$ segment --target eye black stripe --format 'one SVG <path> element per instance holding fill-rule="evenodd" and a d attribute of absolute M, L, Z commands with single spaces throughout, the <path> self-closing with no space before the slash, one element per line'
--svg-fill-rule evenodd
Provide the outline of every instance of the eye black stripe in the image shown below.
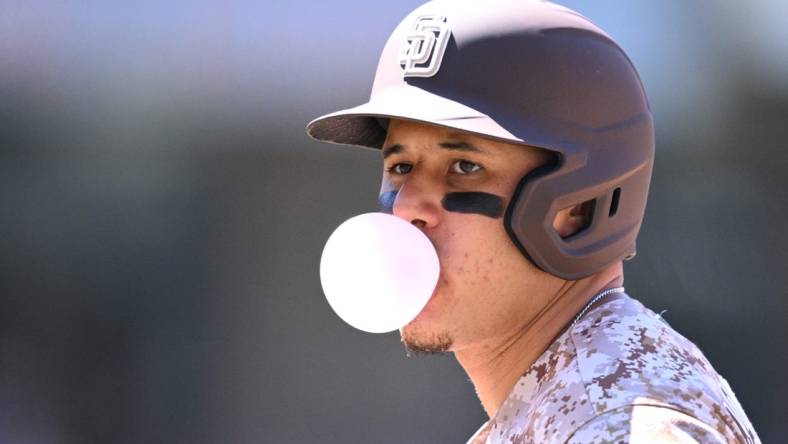
<path fill-rule="evenodd" d="M 478 214 L 493 218 L 501 218 L 503 211 L 503 199 L 495 195 L 481 192 L 457 192 L 446 194 L 442 201 L 442 204 L 445 210 L 453 212 Z"/>
<path fill-rule="evenodd" d="M 446 194 L 442 200 L 442 206 L 447 211 L 470 214 L 478 214 L 493 218 L 501 218 L 503 211 L 503 199 L 498 196 L 492 194 L 480 192 L 456 192 Z M 379 211 L 384 213 L 393 214 L 393 206 L 397 196 L 397 191 L 388 191 L 381 194 L 378 199 Z"/>
<path fill-rule="evenodd" d="M 389 191 L 381 194 L 378 199 L 379 211 L 384 213 L 391 214 L 393 213 L 393 206 L 397 195 L 397 191 Z"/>

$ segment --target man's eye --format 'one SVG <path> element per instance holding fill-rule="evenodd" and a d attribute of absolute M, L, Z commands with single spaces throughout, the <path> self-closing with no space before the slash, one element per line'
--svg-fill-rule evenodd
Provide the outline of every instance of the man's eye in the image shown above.
<path fill-rule="evenodd" d="M 477 171 L 481 169 L 481 166 L 472 162 L 467 161 L 463 160 L 459 160 L 453 164 L 451 168 L 453 172 L 460 174 L 469 174 Z"/>
<path fill-rule="evenodd" d="M 412 164 L 402 163 L 398 163 L 389 168 L 387 171 L 392 173 L 395 174 L 406 174 L 410 172 L 412 168 Z"/>

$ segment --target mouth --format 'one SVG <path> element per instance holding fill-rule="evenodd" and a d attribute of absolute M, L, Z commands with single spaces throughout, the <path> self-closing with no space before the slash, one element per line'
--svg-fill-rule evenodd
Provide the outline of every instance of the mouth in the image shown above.
<path fill-rule="evenodd" d="M 439 271 L 436 283 L 434 289 L 433 289 L 427 302 L 419 313 L 409 322 L 411 323 L 415 322 L 429 313 L 433 311 L 432 307 L 440 294 L 440 290 L 445 281 L 443 262 L 441 253 L 441 249 L 433 239 L 423 230 L 421 230 L 432 245 L 436 253 L 438 260 L 438 267 Z"/>
<path fill-rule="evenodd" d="M 439 274 L 435 287 L 432 292 L 429 299 L 422 309 L 418 314 L 411 322 L 414 322 L 427 316 L 430 316 L 435 310 L 434 306 L 440 297 L 441 290 L 444 280 L 443 273 L 442 270 Z"/>

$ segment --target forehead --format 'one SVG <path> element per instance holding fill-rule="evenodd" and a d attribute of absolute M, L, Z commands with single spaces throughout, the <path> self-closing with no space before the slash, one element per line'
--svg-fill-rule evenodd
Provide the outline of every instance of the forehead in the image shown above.
<path fill-rule="evenodd" d="M 429 142 L 433 142 L 437 140 L 448 140 L 452 139 L 473 142 L 480 145 L 495 144 L 506 145 L 506 144 L 483 138 L 460 130 L 412 121 L 407 121 L 395 119 L 391 119 L 388 126 L 387 135 L 387 142 L 394 143 L 400 143 L 408 141 L 416 144 L 420 141 Z"/>
<path fill-rule="evenodd" d="M 547 161 L 552 155 L 549 151 L 531 146 L 494 140 L 456 129 L 410 121 L 390 119 L 386 140 L 383 145 L 382 155 L 386 158 L 393 154 L 416 151 L 421 152 L 430 152 L 438 154 L 450 154 L 454 152 L 470 152 L 476 155 L 505 160 L 515 158 L 522 158 L 539 162 Z"/>

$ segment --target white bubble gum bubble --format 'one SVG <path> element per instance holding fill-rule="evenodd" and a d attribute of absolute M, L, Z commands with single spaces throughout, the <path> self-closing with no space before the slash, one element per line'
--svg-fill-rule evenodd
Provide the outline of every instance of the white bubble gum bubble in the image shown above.
<path fill-rule="evenodd" d="M 323 250 L 320 267 L 321 284 L 329 304 L 339 317 L 355 328 L 372 333 L 383 333 L 397 330 L 415 318 L 428 302 L 437 283 L 440 270 L 437 254 L 431 242 L 418 228 L 400 218 L 382 213 L 368 213 L 351 218 L 339 226 L 330 236 Z"/>

